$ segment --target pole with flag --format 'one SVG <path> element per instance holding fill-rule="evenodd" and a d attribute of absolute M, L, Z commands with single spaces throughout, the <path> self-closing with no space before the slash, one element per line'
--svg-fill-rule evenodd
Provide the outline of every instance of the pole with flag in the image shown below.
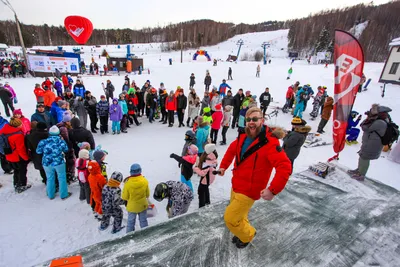
<path fill-rule="evenodd" d="M 349 116 L 354 104 L 363 72 L 364 62 L 364 56 L 362 48 L 360 44 L 356 38 L 347 32 L 340 30 L 335 30 L 334 60 L 335 70 L 334 79 L 335 83 L 334 88 L 333 128 L 333 148 L 336 155 L 329 159 L 328 161 L 332 161 L 334 159 L 339 159 L 339 154 L 343 149 L 345 145 L 346 131 Z"/>

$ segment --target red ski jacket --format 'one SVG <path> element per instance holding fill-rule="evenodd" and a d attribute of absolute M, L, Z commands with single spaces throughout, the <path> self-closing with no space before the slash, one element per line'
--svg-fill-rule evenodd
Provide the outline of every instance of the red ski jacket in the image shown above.
<path fill-rule="evenodd" d="M 292 86 L 289 86 L 286 94 L 286 99 L 290 99 L 293 98 L 294 92 Z"/>
<path fill-rule="evenodd" d="M 23 128 L 19 127 L 19 128 L 14 127 L 8 124 L 7 124 L 0 130 L 0 134 L 6 134 L 4 135 L 13 134 L 8 137 L 8 141 L 12 150 L 12 154 L 5 155 L 6 160 L 10 162 L 19 162 L 21 158 L 26 161 L 29 159 L 25 145 L 24 139 Z"/>
<path fill-rule="evenodd" d="M 166 110 L 172 111 L 176 111 L 177 109 L 177 102 L 176 97 L 172 97 L 174 98 L 172 100 L 169 95 L 166 99 L 166 101 L 165 106 Z"/>
<path fill-rule="evenodd" d="M 227 170 L 235 158 L 232 181 L 232 188 L 235 193 L 243 194 L 255 200 L 259 200 L 261 191 L 267 187 L 273 168 L 277 169 L 275 175 L 268 189 L 275 195 L 281 192 L 284 188 L 289 178 L 291 171 L 291 163 L 286 154 L 280 146 L 279 140 L 269 128 L 265 127 L 254 141 L 253 141 L 241 158 L 240 154 L 243 144 L 247 136 L 246 134 L 240 134 L 236 140 L 231 143 L 222 160 L 220 167 Z"/>

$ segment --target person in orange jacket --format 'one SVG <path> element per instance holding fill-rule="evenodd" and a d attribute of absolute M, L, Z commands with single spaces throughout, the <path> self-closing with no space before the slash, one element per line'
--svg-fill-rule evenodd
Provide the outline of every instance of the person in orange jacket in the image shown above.
<path fill-rule="evenodd" d="M 248 214 L 255 201 L 261 197 L 265 200 L 271 200 L 284 189 L 291 172 L 291 163 L 287 156 L 280 145 L 279 139 L 284 137 L 284 131 L 279 128 L 273 130 L 264 125 L 264 120 L 261 109 L 252 106 L 246 113 L 246 122 L 245 133 L 241 133 L 236 140 L 231 143 L 223 158 L 218 172 L 222 176 L 234 160 L 231 196 L 230 203 L 226 209 L 224 216 L 225 223 L 228 228 L 234 235 L 232 242 L 236 244 L 237 248 L 244 248 L 251 242 L 256 233 L 255 227 L 251 226 L 248 220 Z M 274 177 L 268 188 L 267 187 L 273 169 L 277 170 Z"/>
<path fill-rule="evenodd" d="M 95 214 L 95 217 L 100 220 L 102 219 L 102 190 L 104 186 L 105 186 L 107 182 L 105 178 L 101 173 L 101 169 L 99 164 L 97 161 L 93 160 L 88 163 L 89 178 L 88 176 L 88 178 L 91 192 L 91 200 L 90 204 L 92 205 L 94 200 L 95 204 L 94 210 Z"/>
<path fill-rule="evenodd" d="M 35 84 L 35 87 L 33 91 L 36 97 L 37 103 L 37 104 L 42 103 L 44 103 L 44 96 L 45 90 L 42 88 L 41 88 L 40 84 L 36 83 L 38 84 Z"/>
<path fill-rule="evenodd" d="M 44 98 L 44 104 L 46 108 L 46 111 L 50 111 L 52 104 L 55 100 L 56 97 L 54 93 L 46 86 L 45 87 L 45 91 L 43 96 Z"/>

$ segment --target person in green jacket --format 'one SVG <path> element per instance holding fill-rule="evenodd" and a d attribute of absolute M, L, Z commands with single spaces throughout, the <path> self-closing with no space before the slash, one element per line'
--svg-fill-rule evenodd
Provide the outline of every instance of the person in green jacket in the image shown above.
<path fill-rule="evenodd" d="M 130 166 L 130 176 L 124 180 L 125 183 L 122 194 L 122 199 L 128 202 L 127 203 L 126 207 L 128 214 L 127 229 L 127 233 L 135 231 L 136 216 L 140 217 L 139 218 L 139 222 L 141 229 L 148 226 L 147 216 L 148 202 L 147 198 L 149 198 L 150 194 L 149 184 L 147 179 L 142 175 L 142 170 L 140 164 L 135 163 Z"/>
<path fill-rule="evenodd" d="M 290 67 L 290 70 L 289 68 L 288 73 L 287 80 L 290 79 L 291 75 L 293 71 L 292 67 Z"/>

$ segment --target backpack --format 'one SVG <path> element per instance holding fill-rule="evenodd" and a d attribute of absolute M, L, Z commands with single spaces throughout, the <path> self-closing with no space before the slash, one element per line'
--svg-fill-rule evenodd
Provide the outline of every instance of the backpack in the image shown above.
<path fill-rule="evenodd" d="M 8 138 L 13 135 L 18 134 L 23 134 L 22 131 L 18 131 L 10 134 L 0 134 L 0 153 L 4 155 L 8 155 L 13 153 L 13 149 L 11 147 Z"/>
<path fill-rule="evenodd" d="M 399 126 L 390 120 L 389 124 L 385 121 L 387 124 L 387 128 L 383 136 L 381 136 L 375 131 L 381 139 L 381 141 L 384 146 L 393 144 L 394 142 L 398 140 L 400 132 L 399 131 Z"/>

